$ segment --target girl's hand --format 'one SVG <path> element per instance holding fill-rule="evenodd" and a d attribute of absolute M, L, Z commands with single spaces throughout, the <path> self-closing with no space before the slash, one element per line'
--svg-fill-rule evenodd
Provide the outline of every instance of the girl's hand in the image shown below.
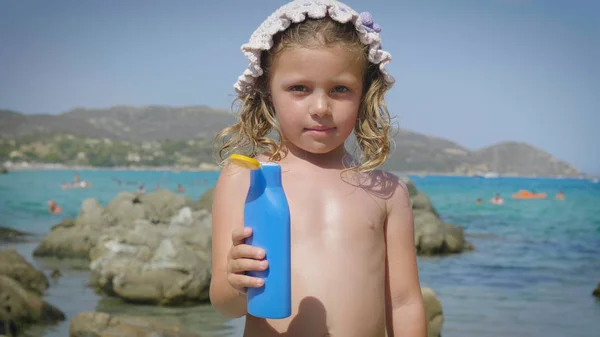
<path fill-rule="evenodd" d="M 231 286 L 239 292 L 244 294 L 247 287 L 257 288 L 261 287 L 265 284 L 263 279 L 245 275 L 245 271 L 261 271 L 266 270 L 268 266 L 268 262 L 264 260 L 265 252 L 263 249 L 249 245 L 244 244 L 244 240 L 252 235 L 252 228 L 245 227 L 243 228 L 237 228 L 232 231 L 232 240 L 233 244 L 228 253 L 227 270 L 227 278 Z"/>

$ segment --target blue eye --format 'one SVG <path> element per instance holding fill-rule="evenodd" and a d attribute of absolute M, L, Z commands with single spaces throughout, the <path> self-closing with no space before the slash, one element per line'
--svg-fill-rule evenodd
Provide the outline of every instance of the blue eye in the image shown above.
<path fill-rule="evenodd" d="M 343 86 L 336 86 L 333 90 L 333 92 L 338 93 L 344 93 L 349 91 L 349 89 L 347 87 Z"/>

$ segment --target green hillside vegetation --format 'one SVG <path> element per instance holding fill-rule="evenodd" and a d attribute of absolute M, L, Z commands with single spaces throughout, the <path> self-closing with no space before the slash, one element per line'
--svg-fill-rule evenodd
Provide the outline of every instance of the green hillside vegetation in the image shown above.
<path fill-rule="evenodd" d="M 60 134 L 61 135 L 29 136 L 18 139 L 0 139 L 0 161 L 46 163 L 106 167 L 135 166 L 163 166 L 196 167 L 201 164 L 214 162 L 212 155 L 211 141 L 206 139 L 186 140 L 170 140 L 141 142 L 115 141 L 108 139 L 96 139 Z"/>

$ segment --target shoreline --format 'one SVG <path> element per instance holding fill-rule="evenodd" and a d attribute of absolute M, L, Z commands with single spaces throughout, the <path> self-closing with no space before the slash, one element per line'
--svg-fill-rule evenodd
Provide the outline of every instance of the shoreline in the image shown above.
<path fill-rule="evenodd" d="M 9 171 L 56 171 L 63 170 L 86 171 L 171 171 L 194 172 L 219 172 L 220 168 L 214 164 L 208 164 L 204 163 L 199 165 L 199 167 L 158 166 L 123 166 L 109 167 L 76 165 L 54 164 L 27 163 L 25 164 L 19 164 L 3 165 Z"/>
<path fill-rule="evenodd" d="M 54 164 L 48 163 L 9 163 L 4 163 L 4 167 L 9 171 L 58 171 L 62 170 L 85 171 L 164 171 L 187 172 L 220 172 L 221 168 L 218 165 L 210 163 L 201 163 L 198 167 L 178 166 L 125 166 L 107 167 L 79 165 Z M 483 177 L 478 174 L 469 174 L 450 172 L 409 171 L 400 171 L 388 170 L 388 171 L 400 176 L 437 177 L 455 177 L 487 179 L 510 178 L 539 179 L 569 179 L 578 180 L 595 179 L 594 175 L 564 176 L 545 176 L 529 175 L 507 174 L 499 174 L 495 177 Z"/>

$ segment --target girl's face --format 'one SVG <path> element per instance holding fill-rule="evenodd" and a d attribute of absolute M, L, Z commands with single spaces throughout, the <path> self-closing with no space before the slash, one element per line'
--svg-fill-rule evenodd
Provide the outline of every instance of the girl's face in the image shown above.
<path fill-rule="evenodd" d="M 284 50 L 277 56 L 272 65 L 270 85 L 271 102 L 275 111 L 283 137 L 287 142 L 287 147 L 291 145 L 309 153 L 324 154 L 340 148 L 351 133 L 356 123 L 363 87 L 364 62 L 356 57 L 356 52 L 340 46 L 313 48 L 298 47 Z"/>

